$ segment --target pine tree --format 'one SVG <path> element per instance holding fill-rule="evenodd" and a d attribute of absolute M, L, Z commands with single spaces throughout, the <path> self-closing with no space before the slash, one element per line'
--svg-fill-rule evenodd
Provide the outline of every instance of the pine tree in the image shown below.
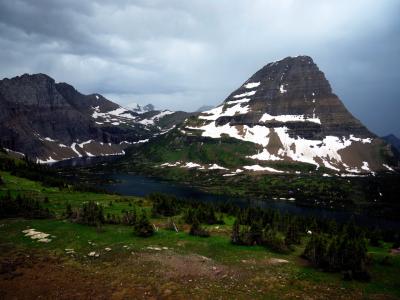
<path fill-rule="evenodd" d="M 143 237 L 148 237 L 153 235 L 154 233 L 154 229 L 151 223 L 150 222 L 148 217 L 145 211 L 143 209 L 139 219 L 136 223 L 134 227 L 134 231 L 136 235 Z"/>
<path fill-rule="evenodd" d="M 255 244 L 260 245 L 262 244 L 262 228 L 261 224 L 257 221 L 254 221 L 251 223 L 250 230 L 251 244 Z"/>
<path fill-rule="evenodd" d="M 294 222 L 291 222 L 288 226 L 285 236 L 285 243 L 288 247 L 289 246 L 296 244 L 300 244 L 301 240 L 301 239 L 298 227 Z"/>
<path fill-rule="evenodd" d="M 73 213 L 72 208 L 70 203 L 67 203 L 66 206 L 65 217 L 68 219 L 72 217 Z"/>
<path fill-rule="evenodd" d="M 232 229 L 231 242 L 234 244 L 241 244 L 242 242 L 240 236 L 240 225 L 238 219 L 236 219 L 233 225 Z"/>

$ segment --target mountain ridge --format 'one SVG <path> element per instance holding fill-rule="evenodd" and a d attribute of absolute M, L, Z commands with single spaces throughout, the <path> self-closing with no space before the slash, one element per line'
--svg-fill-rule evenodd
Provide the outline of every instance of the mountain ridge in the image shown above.
<path fill-rule="evenodd" d="M 140 113 L 126 109 L 98 94 L 83 95 L 72 86 L 66 83 L 56 83 L 54 79 L 43 73 L 29 75 L 25 74 L 11 78 L 6 78 L 0 81 L 0 143 L 5 148 L 17 152 L 21 152 L 38 162 L 44 163 L 85 156 L 124 155 L 124 149 L 130 144 L 142 142 L 168 129 L 168 128 L 158 126 L 158 122 L 167 115 L 175 115 L 175 112 L 167 111 L 144 111 Z M 182 121 L 182 113 L 176 115 L 176 122 Z"/>

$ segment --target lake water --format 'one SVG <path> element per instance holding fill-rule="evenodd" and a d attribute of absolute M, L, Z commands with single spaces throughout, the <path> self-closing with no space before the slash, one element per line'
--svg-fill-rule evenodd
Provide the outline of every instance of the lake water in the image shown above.
<path fill-rule="evenodd" d="M 259 200 L 238 198 L 229 196 L 211 194 L 201 191 L 196 188 L 181 184 L 150 177 L 142 176 L 133 174 L 119 173 L 113 174 L 105 174 L 104 176 L 113 180 L 115 183 L 101 186 L 107 190 L 124 195 L 145 196 L 154 192 L 158 192 L 173 195 L 179 198 L 189 199 L 194 199 L 198 201 L 215 202 L 224 202 L 228 201 L 243 207 L 251 205 L 267 208 L 278 209 L 279 211 L 306 216 L 314 216 L 318 218 L 323 218 L 334 219 L 340 222 L 345 222 L 353 216 L 358 224 L 366 226 L 377 226 L 381 228 L 389 229 L 400 230 L 400 222 L 388 220 L 382 218 L 372 217 L 365 214 L 354 214 L 348 211 L 336 211 L 319 208 L 306 207 L 296 205 L 294 201 L 276 200 L 269 199 Z"/>

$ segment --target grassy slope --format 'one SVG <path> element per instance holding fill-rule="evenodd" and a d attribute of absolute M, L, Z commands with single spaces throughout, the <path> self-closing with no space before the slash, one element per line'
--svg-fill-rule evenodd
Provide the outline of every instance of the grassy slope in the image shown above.
<path fill-rule="evenodd" d="M 224 136 L 219 139 L 204 137 L 199 136 L 196 131 L 189 135 L 184 135 L 175 129 L 162 136 L 152 140 L 148 143 L 134 147 L 122 160 L 127 164 L 134 163 L 139 165 L 144 163 L 149 166 L 156 165 L 167 162 L 173 163 L 178 161 L 185 162 L 195 162 L 201 164 L 211 164 L 216 163 L 224 167 L 234 170 L 245 165 L 250 165 L 259 164 L 263 166 L 270 166 L 278 168 L 281 170 L 293 171 L 298 170 L 303 172 L 316 171 L 314 165 L 302 163 L 274 162 L 257 161 L 247 157 L 258 153 L 262 148 L 256 144 Z M 318 173 L 331 173 L 328 169 L 323 167 L 319 169 Z"/>
<path fill-rule="evenodd" d="M 256 150 L 253 143 L 243 142 L 230 138 L 224 138 L 220 140 L 209 138 L 204 138 L 197 136 L 183 136 L 178 130 L 174 130 L 162 136 L 139 147 L 139 152 L 136 147 L 135 151 L 128 154 L 127 160 L 134 159 L 143 159 L 150 163 L 157 163 L 183 161 L 184 162 L 195 162 L 203 164 L 216 163 L 228 167 L 235 167 L 240 166 L 249 161 L 245 156 L 255 154 Z"/>
<path fill-rule="evenodd" d="M 130 274 L 138 284 L 151 287 L 156 295 L 160 295 L 167 285 L 180 297 L 187 297 L 193 293 L 205 297 L 243 298 L 247 297 L 258 298 L 266 297 L 279 299 L 296 297 L 337 298 L 344 296 L 349 299 L 374 298 L 386 298 L 382 295 L 400 297 L 400 281 L 397 275 L 400 269 L 400 256 L 392 257 L 394 264 L 390 266 L 383 266 L 377 263 L 388 253 L 388 248 L 370 248 L 370 254 L 375 262 L 371 268 L 373 280 L 371 283 L 343 282 L 338 274 L 322 273 L 308 266 L 298 258 L 303 248 L 300 246 L 294 253 L 287 255 L 280 255 L 269 251 L 261 247 L 248 247 L 232 245 L 229 240 L 229 232 L 233 219 L 226 219 L 227 225 L 210 227 L 213 236 L 206 239 L 190 236 L 184 232 L 176 233 L 162 229 L 153 237 L 146 239 L 135 237 L 129 227 L 117 225 L 107 225 L 100 233 L 94 228 L 72 223 L 61 219 L 45 220 L 34 220 L 13 219 L 0 221 L 0 246 L 9 245 L 22 251 L 41 251 L 42 255 L 54 255 L 66 257 L 64 249 L 71 248 L 76 252 L 75 256 L 66 259 L 68 264 L 78 265 L 88 271 L 111 276 L 113 281 L 121 280 Z M 48 207 L 60 215 L 64 209 L 66 201 L 77 207 L 81 202 L 91 199 L 103 204 L 106 212 L 120 213 L 122 209 L 130 209 L 129 202 L 149 208 L 149 204 L 141 198 L 74 192 L 45 187 L 38 183 L 12 176 L 2 171 L 1 176 L 6 184 L 0 187 L 0 193 L 8 192 L 30 194 L 40 198 L 49 197 Z M 172 268 L 164 263 L 175 256 L 179 260 L 189 258 L 193 260 L 198 254 L 210 259 L 211 263 L 205 263 L 211 275 L 203 274 L 200 279 L 195 272 L 187 274 L 179 269 L 168 275 Z M 28 226 L 53 235 L 53 241 L 47 244 L 38 243 L 24 236 L 21 231 Z M 270 258 L 279 258 L 289 260 L 287 264 L 269 264 Z M 149 246 L 169 247 L 170 250 L 155 252 L 145 248 Z M 90 251 L 98 251 L 101 257 L 94 259 L 86 257 Z M 161 225 L 166 219 L 152 219 L 154 223 Z M 225 271 L 214 276 L 214 267 Z M 190 262 L 202 271 L 201 267 L 195 260 Z M 110 247 L 113 251 L 105 252 L 104 247 Z M 107 204 L 111 201 L 115 204 L 111 207 Z M 194 291 L 194 283 L 199 290 Z M 88 241 L 95 242 L 91 246 Z"/>

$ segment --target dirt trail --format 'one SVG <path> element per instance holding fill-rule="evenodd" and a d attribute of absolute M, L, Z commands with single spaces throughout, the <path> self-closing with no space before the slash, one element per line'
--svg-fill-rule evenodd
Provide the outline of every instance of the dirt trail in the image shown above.
<path fill-rule="evenodd" d="M 362 299 L 363 295 L 358 291 L 343 293 L 335 287 L 319 284 L 318 287 L 306 281 L 295 280 L 287 275 L 281 267 L 290 263 L 281 259 L 268 259 L 260 261 L 243 260 L 234 265 L 227 266 L 206 257 L 195 254 L 182 255 L 171 251 L 147 251 L 111 256 L 107 259 L 99 258 L 87 258 L 75 259 L 64 255 L 58 256 L 46 251 L 28 250 L 2 249 L 0 244 L 0 299 L 148 299 L 263 299 L 267 298 L 292 299 Z M 391 299 L 385 297 L 375 299 Z"/>

